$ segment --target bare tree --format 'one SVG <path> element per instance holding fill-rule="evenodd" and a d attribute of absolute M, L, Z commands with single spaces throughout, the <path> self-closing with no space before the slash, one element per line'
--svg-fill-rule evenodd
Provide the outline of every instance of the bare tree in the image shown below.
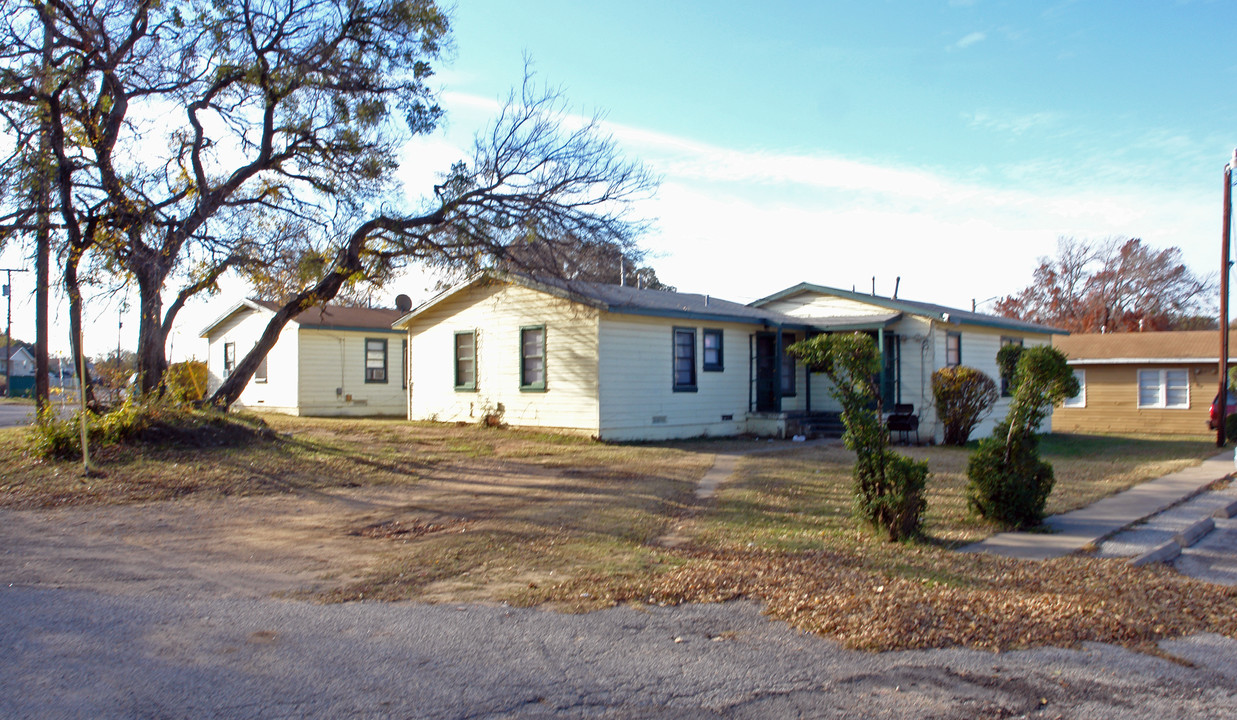
<path fill-rule="evenodd" d="M 1158 250 L 1143 244 L 1141 240 L 1117 237 L 1094 243 L 1068 238 L 1059 238 L 1056 258 L 1041 258 L 1030 285 L 1017 294 L 1005 297 L 996 306 L 997 314 L 1054 326 L 1073 332 L 1111 332 L 1179 329 L 1196 326 L 1199 315 L 1208 309 L 1207 297 L 1213 288 L 1211 279 L 1194 275 L 1181 261 L 1181 252 L 1177 247 Z"/>
<path fill-rule="evenodd" d="M 139 288 L 138 373 L 143 391 L 156 390 L 166 368 L 165 342 L 178 311 L 192 294 L 210 289 L 221 274 L 239 263 L 260 263 L 267 248 L 257 231 L 283 217 L 309 223 L 319 234 L 340 236 L 336 223 L 353 224 L 392 184 L 396 148 L 410 135 L 431 131 L 441 113 L 426 82 L 448 31 L 447 19 L 432 0 L 352 0 L 343 4 L 321 0 L 31 0 L 5 3 L 0 25 L 0 117 L 7 130 L 27 128 L 30 107 L 47 106 L 56 176 L 59 229 L 76 270 L 88 252 L 108 255 L 100 265 L 125 273 Z M 31 29 L 49 27 L 54 68 L 45 84 L 37 71 L 43 47 L 31 45 Z M 14 232 L 31 221 L 9 193 L 0 220 Z M 165 307 L 164 294 L 173 282 L 175 299 Z"/>
<path fill-rule="evenodd" d="M 476 138 L 470 162 L 457 162 L 435 187 L 435 204 L 423 212 L 409 215 L 383 214 L 363 222 L 335 252 L 331 264 L 316 282 L 291 295 L 275 313 L 254 348 L 242 359 L 209 401 L 222 408 L 234 403 L 288 321 L 303 310 L 332 299 L 349 280 L 412 261 L 457 272 L 471 272 L 509 261 L 518 263 L 520 250 L 530 242 L 568 241 L 573 244 L 630 249 L 646 223 L 630 216 L 632 201 L 652 193 L 658 181 L 641 164 L 624 159 L 596 119 L 575 126 L 559 94 L 537 88 L 529 75 L 519 91 L 511 95 L 495 121 Z"/>

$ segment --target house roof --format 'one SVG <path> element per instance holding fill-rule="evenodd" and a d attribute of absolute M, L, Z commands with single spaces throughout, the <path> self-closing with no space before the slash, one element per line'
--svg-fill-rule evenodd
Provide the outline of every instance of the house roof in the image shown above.
<path fill-rule="evenodd" d="M 758 307 L 799 294 L 812 293 L 832 296 L 880 307 L 896 312 L 930 317 L 943 322 L 968 324 L 1024 332 L 1055 334 L 1069 334 L 1065 330 L 1029 322 L 928 303 L 861 293 L 803 282 L 787 289 L 753 302 L 752 306 Z"/>
<path fill-rule="evenodd" d="M 327 304 L 312 307 L 293 317 L 288 323 L 308 328 L 347 330 L 367 330 L 390 331 L 392 323 L 403 314 L 397 309 L 352 307 Z M 200 336 L 207 337 L 219 326 L 230 318 L 242 312 L 253 311 L 272 313 L 280 307 L 282 303 L 250 299 L 245 299 L 238 303 L 201 331 Z"/>
<path fill-rule="evenodd" d="M 478 283 L 489 281 L 514 283 L 612 313 L 723 322 L 732 322 L 801 328 L 846 330 L 877 329 L 897 319 L 900 313 L 824 318 L 803 318 L 741 304 L 705 294 L 694 294 L 529 275 L 521 273 L 487 271 L 474 276 L 414 309 L 394 323 L 394 327 L 406 327 L 409 321 L 455 294 Z"/>
<path fill-rule="evenodd" d="M 367 308 L 326 304 L 312 307 L 296 315 L 292 320 L 303 327 L 337 328 L 388 329 L 403 313 L 397 309 L 379 308 Z M 255 303 L 273 312 L 281 307 L 281 303 L 255 300 Z"/>
<path fill-rule="evenodd" d="M 1219 331 L 1178 331 L 1076 334 L 1054 338 L 1053 345 L 1067 356 L 1071 365 L 1103 364 L 1140 364 L 1169 361 L 1176 362 L 1219 363 Z M 1229 332 L 1230 362 L 1237 356 L 1237 332 Z"/>

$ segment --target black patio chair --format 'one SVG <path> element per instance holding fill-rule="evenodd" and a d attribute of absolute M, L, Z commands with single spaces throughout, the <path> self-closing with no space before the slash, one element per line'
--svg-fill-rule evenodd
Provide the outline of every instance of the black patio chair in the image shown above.
<path fill-rule="evenodd" d="M 887 418 L 887 428 L 890 433 L 898 432 L 902 442 L 909 444 L 910 433 L 914 432 L 916 445 L 920 443 L 918 434 L 919 418 L 915 413 L 913 404 L 895 404 L 893 411 Z"/>

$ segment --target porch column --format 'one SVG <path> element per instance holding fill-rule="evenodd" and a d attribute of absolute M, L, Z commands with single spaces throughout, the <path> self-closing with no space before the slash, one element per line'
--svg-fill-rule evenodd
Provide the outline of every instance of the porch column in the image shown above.
<path fill-rule="evenodd" d="M 773 360 L 774 362 L 774 374 L 776 405 L 776 412 L 780 413 L 782 409 L 783 388 L 782 375 L 783 362 L 782 361 L 784 351 L 783 342 L 783 325 L 779 323 L 776 327 L 775 351 Z"/>

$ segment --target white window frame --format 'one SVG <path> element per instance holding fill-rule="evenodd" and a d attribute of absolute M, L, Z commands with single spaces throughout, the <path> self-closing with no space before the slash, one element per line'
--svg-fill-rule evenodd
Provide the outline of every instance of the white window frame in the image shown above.
<path fill-rule="evenodd" d="M 1073 369 L 1073 373 L 1079 384 L 1079 392 L 1075 396 L 1065 399 L 1062 404 L 1063 408 L 1086 408 L 1086 373 L 1085 369 Z"/>
<path fill-rule="evenodd" d="M 1191 396 L 1188 369 L 1180 368 L 1163 368 L 1159 369 L 1138 369 L 1136 393 L 1139 408 L 1164 409 L 1189 409 L 1191 405 Z M 1168 373 L 1182 373 L 1185 377 L 1186 400 L 1184 404 L 1168 404 L 1167 398 L 1168 392 Z M 1154 404 L 1143 404 L 1143 376 L 1154 374 L 1157 387 L 1157 398 Z"/>

